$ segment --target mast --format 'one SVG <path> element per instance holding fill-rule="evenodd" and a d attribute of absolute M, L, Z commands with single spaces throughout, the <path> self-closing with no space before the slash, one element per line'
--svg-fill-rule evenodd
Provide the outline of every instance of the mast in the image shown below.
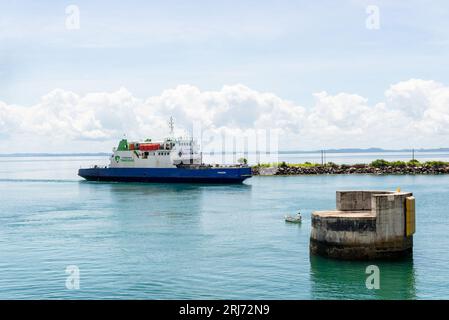
<path fill-rule="evenodd" d="M 170 136 L 173 137 L 174 135 L 174 123 L 173 118 L 171 115 L 168 123 L 170 131 Z"/>

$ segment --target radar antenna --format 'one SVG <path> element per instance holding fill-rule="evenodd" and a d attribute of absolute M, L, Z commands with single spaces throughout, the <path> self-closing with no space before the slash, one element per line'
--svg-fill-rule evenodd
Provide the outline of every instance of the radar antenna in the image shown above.
<path fill-rule="evenodd" d="M 168 123 L 170 131 L 170 135 L 173 136 L 174 134 L 174 124 L 173 117 L 171 116 Z"/>

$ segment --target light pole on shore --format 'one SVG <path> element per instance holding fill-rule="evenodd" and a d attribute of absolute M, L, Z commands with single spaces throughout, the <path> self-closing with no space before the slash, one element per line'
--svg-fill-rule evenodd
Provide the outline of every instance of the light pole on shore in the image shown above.
<path fill-rule="evenodd" d="M 325 151 L 323 148 L 321 151 L 321 165 L 324 166 L 326 160 L 325 159 Z"/>

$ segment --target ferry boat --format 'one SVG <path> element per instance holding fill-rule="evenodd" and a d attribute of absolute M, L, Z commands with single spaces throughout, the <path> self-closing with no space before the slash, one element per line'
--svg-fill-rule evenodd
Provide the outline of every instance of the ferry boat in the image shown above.
<path fill-rule="evenodd" d="M 210 183 L 240 183 L 252 176 L 250 167 L 246 165 L 218 166 L 207 165 L 202 163 L 202 156 L 197 143 L 193 138 L 176 138 L 170 137 L 159 141 L 146 140 L 138 142 L 130 142 L 126 139 L 122 139 L 116 148 L 113 148 L 113 153 L 110 158 L 110 164 L 106 167 L 95 166 L 90 168 L 80 168 L 77 174 L 88 181 L 134 182 L 187 182 Z M 172 118 L 169 123 L 171 135 L 173 135 L 173 123 Z"/>

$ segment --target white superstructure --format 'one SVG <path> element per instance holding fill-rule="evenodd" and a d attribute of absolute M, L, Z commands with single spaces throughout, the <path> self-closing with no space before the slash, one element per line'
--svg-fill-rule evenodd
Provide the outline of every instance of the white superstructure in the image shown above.
<path fill-rule="evenodd" d="M 196 165 L 200 165 L 202 161 L 199 147 L 195 140 L 188 138 L 167 138 L 162 141 L 154 142 L 148 139 L 143 142 L 129 142 L 125 139 L 121 140 L 118 147 L 113 149 L 113 154 L 111 157 L 109 167 L 114 168 L 171 168 L 179 166 Z"/>

